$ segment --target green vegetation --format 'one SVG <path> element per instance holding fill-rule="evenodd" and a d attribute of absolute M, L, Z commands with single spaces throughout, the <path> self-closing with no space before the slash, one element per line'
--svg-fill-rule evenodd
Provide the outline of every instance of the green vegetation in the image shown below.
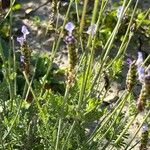
<path fill-rule="evenodd" d="M 149 138 L 149 133 L 150 105 L 149 101 L 150 95 L 150 56 L 147 52 L 143 52 L 144 42 L 150 44 L 148 40 L 150 37 L 150 8 L 145 10 L 140 9 L 139 0 L 134 1 L 130 0 L 123 0 L 113 3 L 108 0 L 86 0 L 82 1 L 76 0 L 69 0 L 64 6 L 62 1 L 56 0 L 47 1 L 42 7 L 51 3 L 51 12 L 49 15 L 49 20 L 43 23 L 39 16 L 33 15 L 38 9 L 28 9 L 23 16 L 19 16 L 20 20 L 25 18 L 43 31 L 44 38 L 52 34 L 53 38 L 49 47 L 49 51 L 41 51 L 34 49 L 34 46 L 30 46 L 33 40 L 32 31 L 29 26 L 23 23 L 17 27 L 18 31 L 15 30 L 18 18 L 17 14 L 21 13 L 22 3 L 16 0 L 12 0 L 7 4 L 8 1 L 2 1 L 0 5 L 0 150 L 27 150 L 31 149 L 36 150 L 132 150 L 143 150 L 150 149 Z M 68 58 L 68 66 L 64 68 L 59 65 L 55 59 L 58 54 L 63 51 L 63 47 L 67 48 Z M 113 87 L 115 82 L 118 86 L 117 88 Z M 113 98 L 109 99 L 111 94 L 114 94 Z M 60 18 L 60 13 L 64 18 Z"/>

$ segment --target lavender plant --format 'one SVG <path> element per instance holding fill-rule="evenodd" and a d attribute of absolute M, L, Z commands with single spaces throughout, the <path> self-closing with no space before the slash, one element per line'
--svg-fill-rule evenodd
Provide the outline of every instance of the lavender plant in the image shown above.
<path fill-rule="evenodd" d="M 150 112 L 149 108 L 150 86 L 150 79 L 149 56 L 144 59 L 141 51 L 135 52 L 136 57 L 130 59 L 126 58 L 131 55 L 127 47 L 133 44 L 132 40 L 137 39 L 137 35 L 147 34 L 148 30 L 141 31 L 141 27 L 148 28 L 148 17 L 150 9 L 146 10 L 142 12 L 142 17 L 139 17 L 138 0 L 134 3 L 130 0 L 124 0 L 111 7 L 109 5 L 109 0 L 80 1 L 76 0 L 67 1 L 65 6 L 61 1 L 50 1 L 52 8 L 49 21 L 54 29 L 52 48 L 50 52 L 39 52 L 30 47 L 32 40 L 28 40 L 29 26 L 22 24 L 21 32 L 22 36 L 16 37 L 13 30 L 15 19 L 12 21 L 13 17 L 15 18 L 13 7 L 16 1 L 10 0 L 10 6 L 3 17 L 3 22 L 9 22 L 9 39 L 7 40 L 0 30 L 0 149 L 32 149 L 69 150 L 108 150 L 123 149 L 127 150 L 131 149 L 140 150 L 149 149 L 149 118 Z M 64 69 L 59 66 L 54 68 L 55 58 L 60 50 L 61 51 L 64 46 L 68 54 L 67 61 L 68 66 Z M 60 18 L 62 7 L 67 7 L 63 21 Z M 117 90 L 113 85 L 117 83 Z M 112 97 L 111 91 L 116 94 Z M 19 44 L 19 48 L 17 48 L 16 44 Z M 136 87 L 138 87 L 138 92 L 136 92 Z M 9 45 L 8 49 L 4 46 Z M 30 28 L 30 34 L 33 32 Z M 8 54 L 4 53 L 9 50 Z"/>

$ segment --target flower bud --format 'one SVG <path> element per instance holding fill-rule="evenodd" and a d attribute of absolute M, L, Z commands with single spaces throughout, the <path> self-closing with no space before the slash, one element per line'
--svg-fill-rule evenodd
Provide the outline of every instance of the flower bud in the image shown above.
<path fill-rule="evenodd" d="M 129 70 L 127 74 L 126 82 L 126 86 L 128 91 L 131 91 L 135 84 L 136 80 L 136 64 L 135 66 L 136 61 L 135 61 L 131 62 L 131 63 L 129 67 Z"/>

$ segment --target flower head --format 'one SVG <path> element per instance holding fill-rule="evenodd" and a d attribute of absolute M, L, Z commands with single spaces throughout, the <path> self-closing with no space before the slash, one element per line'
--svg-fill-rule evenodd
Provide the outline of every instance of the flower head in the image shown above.
<path fill-rule="evenodd" d="M 27 28 L 25 25 L 23 25 L 21 31 L 23 34 L 23 36 L 19 37 L 17 37 L 17 41 L 20 43 L 21 47 L 26 40 L 26 36 L 30 33 L 29 32 Z"/>
<path fill-rule="evenodd" d="M 95 24 L 91 24 L 93 25 L 90 25 L 87 32 L 85 33 L 90 34 L 92 35 L 93 38 L 96 33 L 97 27 L 97 25 Z"/>
<path fill-rule="evenodd" d="M 132 64 L 133 61 L 129 58 L 126 60 L 126 62 L 128 65 Z"/>
<path fill-rule="evenodd" d="M 20 43 L 21 47 L 25 41 L 26 41 L 24 37 L 22 35 L 21 37 L 17 37 L 17 41 Z"/>
<path fill-rule="evenodd" d="M 119 19 L 120 18 L 124 8 L 123 6 L 119 6 L 117 10 L 117 18 Z"/>
<path fill-rule="evenodd" d="M 142 84 L 144 81 L 145 75 L 145 71 L 143 67 L 142 66 L 138 66 L 137 71 L 138 75 L 138 79 Z"/>
<path fill-rule="evenodd" d="M 22 27 L 21 33 L 22 31 L 23 35 L 23 36 L 26 40 L 26 35 L 30 34 L 29 33 L 28 29 L 27 28 L 24 24 Z"/>
<path fill-rule="evenodd" d="M 65 26 L 65 28 L 69 33 L 70 37 L 72 34 L 73 29 L 74 31 L 75 26 L 72 22 L 68 22 Z"/>
<path fill-rule="evenodd" d="M 65 39 L 66 44 L 74 44 L 76 41 L 74 37 L 75 36 L 70 35 L 72 36 L 66 36 Z"/>
<path fill-rule="evenodd" d="M 136 65 L 139 66 L 143 63 L 143 54 L 140 52 L 138 52 L 138 58 L 136 62 Z"/>
<path fill-rule="evenodd" d="M 143 124 L 143 125 L 141 129 L 142 133 L 146 132 L 147 130 L 148 132 L 148 124 L 147 123 Z"/>

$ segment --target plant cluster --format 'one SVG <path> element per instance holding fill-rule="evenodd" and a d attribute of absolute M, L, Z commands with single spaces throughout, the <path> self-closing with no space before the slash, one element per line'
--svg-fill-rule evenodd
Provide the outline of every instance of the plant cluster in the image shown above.
<path fill-rule="evenodd" d="M 110 5 L 110 0 L 86 0 L 82 1 L 76 0 L 65 1 L 54 0 L 48 1 L 44 4 L 51 3 L 52 12 L 50 15 L 49 23 L 50 29 L 46 28 L 46 35 L 49 30 L 55 32 L 54 39 L 50 52 L 40 52 L 31 48 L 28 38 L 31 32 L 28 26 L 23 24 L 20 30 L 22 36 L 18 36 L 13 29 L 15 21 L 14 13 L 21 8 L 21 4 L 14 0 L 9 1 L 2 1 L 0 5 L 0 105 L 0 149 L 5 150 L 19 150 L 23 149 L 27 150 L 31 149 L 36 150 L 99 150 L 146 150 L 150 149 L 149 138 L 149 133 L 150 105 L 149 101 L 150 95 L 150 55 L 143 52 L 143 43 L 148 40 L 150 33 L 150 22 L 149 18 L 150 10 L 141 10 L 138 6 L 139 0 L 137 0 L 134 4 L 132 0 L 123 0 Z M 62 46 L 66 47 L 68 55 L 68 67 L 64 69 L 58 66 L 55 66 L 54 59 L 58 51 L 61 51 Z M 116 96 L 108 102 L 107 98 L 113 88 L 114 81 L 120 85 L 120 89 L 115 89 Z M 137 50 L 134 54 L 138 57 L 131 57 L 129 46 Z M 30 20 L 32 15 L 36 10 L 34 10 L 24 15 Z M 59 21 L 60 12 L 64 17 L 63 23 Z M 43 26 L 38 19 L 38 26 Z M 132 40 L 136 40 L 136 46 Z M 135 91 L 138 86 L 138 92 Z"/>

